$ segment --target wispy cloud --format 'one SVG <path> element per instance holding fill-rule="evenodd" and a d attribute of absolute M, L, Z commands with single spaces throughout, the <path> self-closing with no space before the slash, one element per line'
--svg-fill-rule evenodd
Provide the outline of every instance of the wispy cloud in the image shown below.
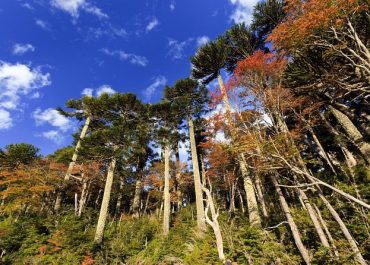
<path fill-rule="evenodd" d="M 46 109 L 42 111 L 40 108 L 37 108 L 32 114 L 37 126 L 40 126 L 44 124 L 48 124 L 58 129 L 63 132 L 67 131 L 73 127 L 72 123 L 69 119 L 62 115 L 56 110 L 51 108 Z"/>
<path fill-rule="evenodd" d="M 62 144 L 65 139 L 63 132 L 62 132 L 55 130 L 48 130 L 50 131 L 46 131 L 41 134 L 43 137 L 52 141 L 58 145 Z"/>
<path fill-rule="evenodd" d="M 105 19 L 110 17 L 100 9 L 86 0 L 51 0 L 51 5 L 56 8 L 68 13 L 69 14 L 74 18 L 72 19 L 77 19 L 79 16 L 81 10 L 86 11 L 84 12 L 89 13 L 101 19 Z"/>
<path fill-rule="evenodd" d="M 252 19 L 253 7 L 260 1 L 258 0 L 229 0 L 231 3 L 235 8 L 232 13 L 230 17 L 230 19 L 236 23 L 241 23 L 243 22 L 247 24 L 251 23 Z"/>
<path fill-rule="evenodd" d="M 118 50 L 114 50 L 112 51 L 108 49 L 104 48 L 104 49 L 100 50 L 107 55 L 115 57 L 117 57 L 121 60 L 124 61 L 128 61 L 132 64 L 138 65 L 144 67 L 148 65 L 148 59 L 144 56 L 137 55 L 132 53 L 128 53 L 124 51 Z"/>
<path fill-rule="evenodd" d="M 164 76 L 160 75 L 153 79 L 153 81 L 143 92 L 144 95 L 146 100 L 149 101 L 150 101 L 152 97 L 156 92 L 159 87 L 164 86 L 166 85 L 167 81 L 167 80 Z"/>
<path fill-rule="evenodd" d="M 168 46 L 169 50 L 167 55 L 176 60 L 180 59 L 184 57 L 184 51 L 187 45 L 188 45 L 195 39 L 191 38 L 190 38 L 184 41 L 180 41 L 173 39 L 170 38 L 168 41 Z"/>
<path fill-rule="evenodd" d="M 96 89 L 90 88 L 86 88 L 80 93 L 84 96 L 87 96 L 92 97 L 94 94 L 95 91 L 95 96 L 99 97 L 100 96 L 105 93 L 110 95 L 116 93 L 116 92 L 111 86 L 107 85 L 102 85 Z"/>
<path fill-rule="evenodd" d="M 29 44 L 18 44 L 18 43 L 13 46 L 13 51 L 12 51 L 14 55 L 21 55 L 27 52 L 33 52 L 35 51 L 35 47 L 33 45 Z"/>
<path fill-rule="evenodd" d="M 101 96 L 103 94 L 108 94 L 110 95 L 116 93 L 116 91 L 108 85 L 104 85 L 100 87 L 96 90 L 96 94 L 98 97 Z"/>
<path fill-rule="evenodd" d="M 171 0 L 169 7 L 171 11 L 175 10 L 176 6 L 176 1 L 175 0 Z"/>
<path fill-rule="evenodd" d="M 210 38 L 207 36 L 203 36 L 199 37 L 196 39 L 197 43 L 197 47 L 199 47 L 204 45 L 210 41 Z"/>
<path fill-rule="evenodd" d="M 37 92 L 37 90 L 51 84 L 49 73 L 43 73 L 39 67 L 33 68 L 27 65 L 18 63 L 14 64 L 0 61 L 0 102 L 1 120 L 7 125 L 0 126 L 1 127 L 8 127 L 12 125 L 11 112 L 22 110 L 22 98 L 25 97 L 32 98 L 32 94 Z"/>
<path fill-rule="evenodd" d="M 13 125 L 12 119 L 10 115 L 10 112 L 0 108 L 0 130 L 5 130 L 11 128 Z"/>
<path fill-rule="evenodd" d="M 40 19 L 35 19 L 35 24 L 44 30 L 50 30 L 51 28 L 50 24 L 45 21 L 44 21 Z"/>
<path fill-rule="evenodd" d="M 148 24 L 146 27 L 146 32 L 148 32 L 152 30 L 159 25 L 159 23 L 158 19 L 154 17 Z"/>

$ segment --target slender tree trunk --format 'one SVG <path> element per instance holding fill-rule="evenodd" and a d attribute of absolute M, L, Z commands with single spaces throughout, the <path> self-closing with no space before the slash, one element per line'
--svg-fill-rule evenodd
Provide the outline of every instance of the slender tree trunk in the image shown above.
<path fill-rule="evenodd" d="M 78 195 L 79 194 L 75 193 L 75 201 L 74 199 L 75 203 L 74 207 L 75 206 L 74 208 L 76 217 L 77 215 L 78 217 Z"/>
<path fill-rule="evenodd" d="M 167 236 L 169 232 L 170 214 L 170 190 L 169 192 L 170 186 L 169 188 L 170 167 L 169 162 L 170 164 L 170 152 L 169 147 L 167 144 L 164 149 L 164 160 L 165 164 L 164 181 L 164 202 L 163 223 L 163 233 L 166 237 Z"/>
<path fill-rule="evenodd" d="M 205 191 L 207 204 L 205 212 L 205 219 L 208 224 L 212 227 L 216 240 L 216 244 L 218 252 L 219 258 L 222 262 L 225 262 L 225 258 L 223 244 L 223 240 L 218 220 L 219 213 L 216 210 L 213 198 L 210 190 L 202 186 L 202 190 Z M 208 216 L 208 209 L 212 210 L 211 211 L 211 215 L 212 221 Z"/>
<path fill-rule="evenodd" d="M 324 149 L 319 140 L 316 134 L 313 129 L 309 124 L 308 127 L 308 128 L 312 136 L 315 143 L 319 150 L 319 155 L 324 159 L 331 169 L 334 174 L 337 175 L 336 171 L 332 162 L 330 158 Z"/>
<path fill-rule="evenodd" d="M 330 248 L 330 245 L 322 228 L 317 215 L 312 206 L 309 200 L 304 191 L 300 188 L 298 188 L 299 195 L 302 199 L 305 205 L 306 209 L 313 224 L 315 228 L 321 242 L 324 247 Z"/>
<path fill-rule="evenodd" d="M 147 214 L 147 210 L 149 202 L 150 196 L 150 191 L 148 191 L 146 201 L 143 212 L 143 214 Z"/>
<path fill-rule="evenodd" d="M 315 209 L 320 222 L 322 226 L 323 227 L 326 234 L 332 247 L 334 253 L 337 258 L 339 258 L 339 254 L 335 245 L 334 240 L 331 234 L 325 221 L 322 216 L 320 211 L 316 205 L 314 203 L 313 206 Z"/>
<path fill-rule="evenodd" d="M 124 182 L 123 178 L 120 178 L 119 181 L 119 188 L 117 200 L 115 210 L 115 218 L 119 218 L 117 217 L 120 216 L 122 201 L 122 194 L 123 190 Z"/>
<path fill-rule="evenodd" d="M 239 187 L 237 190 L 240 203 L 240 206 L 243 214 L 245 213 L 244 204 L 243 198 L 241 193 L 239 189 Z"/>
<path fill-rule="evenodd" d="M 109 204 L 112 187 L 114 175 L 114 172 L 116 164 L 116 159 L 114 156 L 111 161 L 108 170 L 104 193 L 99 216 L 97 227 L 94 240 L 97 244 L 101 244 L 103 239 L 104 231 L 105 226 L 109 208 Z"/>
<path fill-rule="evenodd" d="M 340 228 L 347 240 L 354 254 L 355 259 L 359 264 L 363 265 L 367 265 L 367 263 L 364 259 L 357 245 L 355 240 L 350 233 L 344 222 L 342 220 L 339 215 L 322 193 L 320 189 L 318 188 L 319 195 L 324 204 L 327 208 L 334 219 L 338 224 Z"/>
<path fill-rule="evenodd" d="M 330 111 L 334 116 L 345 131 L 348 136 L 358 147 L 361 153 L 364 157 L 368 164 L 369 162 L 370 164 L 370 144 L 364 141 L 362 134 L 360 132 L 348 117 L 343 113 L 332 106 L 328 106 Z"/>
<path fill-rule="evenodd" d="M 257 226 L 261 226 L 261 219 L 259 214 L 257 200 L 253 183 L 246 165 L 244 154 L 239 154 L 239 158 L 240 168 L 242 173 L 243 179 L 244 189 L 246 193 L 246 197 L 248 210 L 250 224 L 253 225 Z"/>
<path fill-rule="evenodd" d="M 57 195 L 54 207 L 54 212 L 58 213 L 61 207 L 61 204 L 65 190 L 65 186 L 66 184 L 69 180 L 74 167 L 78 157 L 78 150 L 80 149 L 81 145 L 81 141 L 85 138 L 91 119 L 90 117 L 87 117 L 85 123 L 81 132 L 79 140 L 78 140 L 73 154 L 72 159 L 66 172 L 61 190 L 57 192 Z"/>
<path fill-rule="evenodd" d="M 303 245 L 299 231 L 296 225 L 292 216 L 288 205 L 285 199 L 277 180 L 275 175 L 271 173 L 271 178 L 274 186 L 279 198 L 280 204 L 283 210 L 290 228 L 296 245 L 303 259 L 307 265 L 311 264 L 309 253 L 305 246 Z"/>
<path fill-rule="evenodd" d="M 264 196 L 262 190 L 262 186 L 260 177 L 257 172 L 257 174 L 255 176 L 256 189 L 258 197 L 258 200 L 261 206 L 261 209 L 264 217 L 267 218 L 268 216 L 268 214 L 266 204 L 264 198 Z"/>
<path fill-rule="evenodd" d="M 247 206 L 248 208 L 249 220 L 252 225 L 261 226 L 261 219 L 258 210 L 258 206 L 254 188 L 247 165 L 245 158 L 243 153 L 239 153 L 237 158 L 243 179 L 245 192 L 246 192 Z M 235 139 L 233 128 L 233 124 L 230 105 L 226 89 L 223 82 L 221 75 L 218 75 L 218 80 L 220 88 L 222 95 L 224 105 L 226 112 L 228 122 L 231 129 L 231 134 L 232 140 L 234 143 Z"/>
<path fill-rule="evenodd" d="M 195 137 L 193 121 L 191 116 L 189 116 L 188 119 L 189 134 L 191 149 L 192 164 L 193 168 L 194 180 L 195 194 L 196 198 L 197 220 L 197 225 L 200 230 L 205 230 L 205 217 L 204 213 L 203 196 L 201 186 L 201 182 L 199 168 L 198 158 Z"/>
<path fill-rule="evenodd" d="M 81 196 L 80 199 L 78 213 L 78 217 L 81 217 L 87 200 L 88 192 L 88 180 L 84 178 L 82 178 L 83 183 L 82 188 Z"/>
<path fill-rule="evenodd" d="M 141 192 L 142 192 L 141 187 L 142 183 L 140 179 L 137 179 L 135 185 L 135 190 L 133 203 L 132 208 L 133 216 L 135 217 L 139 217 L 140 210 Z"/>

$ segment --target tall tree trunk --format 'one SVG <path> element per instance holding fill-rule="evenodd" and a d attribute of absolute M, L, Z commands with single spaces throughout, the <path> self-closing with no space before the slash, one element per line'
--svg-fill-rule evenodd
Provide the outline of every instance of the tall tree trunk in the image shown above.
<path fill-rule="evenodd" d="M 237 158 L 243 179 L 245 192 L 246 192 L 247 206 L 248 208 L 249 220 L 252 225 L 261 226 L 261 219 L 258 210 L 258 206 L 253 183 L 247 165 L 245 158 L 243 153 L 239 153 Z M 218 77 L 218 81 L 222 95 L 224 105 L 226 112 L 228 122 L 231 129 L 230 132 L 233 143 L 235 140 L 232 117 L 231 113 L 231 109 L 225 86 L 222 79 L 221 75 L 219 73 Z"/>
<path fill-rule="evenodd" d="M 135 190 L 133 203 L 132 208 L 132 212 L 134 217 L 139 217 L 140 209 L 141 193 L 142 191 L 141 186 L 142 184 L 141 179 L 137 179 L 135 185 Z"/>
<path fill-rule="evenodd" d="M 111 161 L 108 170 L 107 177 L 105 185 L 104 193 L 102 202 L 96 231 L 94 240 L 97 244 L 101 244 L 103 239 L 104 231 L 105 226 L 109 208 L 109 204 L 112 187 L 114 175 L 114 172 L 116 164 L 116 159 L 114 156 Z"/>
<path fill-rule="evenodd" d="M 167 236 L 169 232 L 170 214 L 170 197 L 169 186 L 170 168 L 170 164 L 169 166 L 170 160 L 170 152 L 169 147 L 167 144 L 164 149 L 164 160 L 165 164 L 164 179 L 164 190 L 163 194 L 164 198 L 164 203 L 163 224 L 163 233 L 166 237 Z"/>
<path fill-rule="evenodd" d="M 78 213 L 78 217 L 81 217 L 87 200 L 88 193 L 88 189 L 89 185 L 88 184 L 88 180 L 86 178 L 82 177 L 82 182 L 83 182 L 81 194 L 79 205 Z"/>
<path fill-rule="evenodd" d="M 116 203 L 114 218 L 118 218 L 118 215 L 119 217 L 121 212 L 120 209 L 121 211 L 122 199 L 123 195 L 122 195 L 124 184 L 124 180 L 125 179 L 121 178 L 119 180 L 119 186 L 118 195 Z"/>
<path fill-rule="evenodd" d="M 315 228 L 321 242 L 324 247 L 330 248 L 330 245 L 326 236 L 321 226 L 321 224 L 316 213 L 313 208 L 309 200 L 304 191 L 300 188 L 298 188 L 299 195 L 302 199 L 305 205 L 306 209 L 313 224 Z"/>
<path fill-rule="evenodd" d="M 57 195 L 54 207 L 54 212 L 58 213 L 61 207 L 61 203 L 65 192 L 65 186 L 66 184 L 69 180 L 74 167 L 78 157 L 78 150 L 79 150 L 81 146 L 81 142 L 85 137 L 87 133 L 88 128 L 91 121 L 91 117 L 87 117 L 79 138 L 75 147 L 74 153 L 73 154 L 72 159 L 66 172 L 61 190 L 57 192 Z"/>
<path fill-rule="evenodd" d="M 320 211 L 316 205 L 314 203 L 313 206 L 315 209 L 320 222 L 322 226 L 323 227 L 326 234 L 332 247 L 334 253 L 337 258 L 339 258 L 339 254 L 335 245 L 334 240 L 331 234 L 325 221 L 322 216 Z"/>
<path fill-rule="evenodd" d="M 196 198 L 197 220 L 197 225 L 200 230 L 205 230 L 205 220 L 202 189 L 201 186 L 201 182 L 199 169 L 199 165 L 197 151 L 195 137 L 194 126 L 193 121 L 191 116 L 189 116 L 188 119 L 189 134 L 191 149 L 192 164 L 194 177 L 195 196 Z"/>
<path fill-rule="evenodd" d="M 271 178 L 274 186 L 279 198 L 280 204 L 283 210 L 292 233 L 295 243 L 303 259 L 307 265 L 311 264 L 310 256 L 309 255 L 308 251 L 303 244 L 301 238 L 299 231 L 296 225 L 292 216 L 288 205 L 285 199 L 277 180 L 275 175 L 271 173 Z"/>
<path fill-rule="evenodd" d="M 264 197 L 262 190 L 262 186 L 260 177 L 258 173 L 255 176 L 256 191 L 257 191 L 258 198 L 259 204 L 260 202 L 262 212 L 264 217 L 267 218 L 268 214 L 266 205 Z"/>
<path fill-rule="evenodd" d="M 364 157 L 368 164 L 369 162 L 370 164 L 370 144 L 364 141 L 362 134 L 360 132 L 348 117 L 343 113 L 332 106 L 328 106 L 330 111 L 345 131 L 348 136 L 358 147 L 361 153 Z"/>
<path fill-rule="evenodd" d="M 350 233 L 344 222 L 342 220 L 337 212 L 332 206 L 322 193 L 320 189 L 318 187 L 318 192 L 320 197 L 324 204 L 327 208 L 334 219 L 338 224 L 342 232 L 346 238 L 354 254 L 355 259 L 359 264 L 363 265 L 367 265 L 367 263 L 364 259 L 357 245 L 355 240 Z"/>
<path fill-rule="evenodd" d="M 324 159 L 331 169 L 334 174 L 337 175 L 336 171 L 332 162 L 330 158 L 324 149 L 319 140 L 316 134 L 313 129 L 310 125 L 308 125 L 308 129 L 310 132 L 312 136 L 315 143 L 319 150 L 319 155 Z"/>
<path fill-rule="evenodd" d="M 258 209 L 257 199 L 255 193 L 255 189 L 247 167 L 245 159 L 244 154 L 240 153 L 239 156 L 239 163 L 243 179 L 244 189 L 246 193 L 246 197 L 248 210 L 249 220 L 251 225 L 260 226 L 261 226 L 261 220 Z"/>

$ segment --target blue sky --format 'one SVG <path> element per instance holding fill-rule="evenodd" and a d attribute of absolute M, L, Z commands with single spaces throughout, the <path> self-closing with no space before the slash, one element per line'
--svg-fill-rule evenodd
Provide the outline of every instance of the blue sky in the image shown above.
<path fill-rule="evenodd" d="M 145 102 L 155 102 L 160 99 L 163 87 L 167 84 L 171 85 L 178 79 L 188 77 L 191 69 L 189 57 L 195 53 L 198 46 L 222 33 L 234 23 L 244 21 L 249 22 L 252 8 L 258 0 L 156 0 L 148 1 L 108 0 L 102 1 L 90 0 L 1 0 L 0 7 L 0 149 L 9 143 L 28 142 L 40 148 L 44 155 L 71 143 L 71 135 L 77 128 L 78 124 L 61 116 L 55 111 L 55 107 L 62 106 L 69 98 L 79 98 L 83 94 L 98 95 L 103 92 L 133 92 Z"/>

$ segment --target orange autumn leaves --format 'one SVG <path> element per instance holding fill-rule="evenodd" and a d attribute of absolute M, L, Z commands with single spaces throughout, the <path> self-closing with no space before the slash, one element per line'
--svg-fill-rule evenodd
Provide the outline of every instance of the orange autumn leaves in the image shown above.
<path fill-rule="evenodd" d="M 272 42 L 275 48 L 281 49 L 286 52 L 290 52 L 295 48 L 305 43 L 306 40 L 322 29 L 328 29 L 333 26 L 337 27 L 342 25 L 351 13 L 357 12 L 369 8 L 368 1 L 366 0 L 304 0 L 286 0 L 285 11 L 287 15 L 285 21 L 276 27 L 269 36 L 267 40 Z"/>

